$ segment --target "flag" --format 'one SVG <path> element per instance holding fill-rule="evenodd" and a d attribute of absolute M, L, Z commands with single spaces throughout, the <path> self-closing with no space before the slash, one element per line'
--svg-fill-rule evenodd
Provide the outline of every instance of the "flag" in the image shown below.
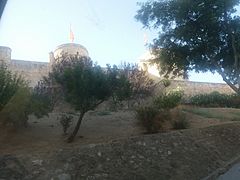
<path fill-rule="evenodd" d="M 70 24 L 70 41 L 73 42 L 74 40 L 74 34 L 72 30 L 72 29 Z"/>

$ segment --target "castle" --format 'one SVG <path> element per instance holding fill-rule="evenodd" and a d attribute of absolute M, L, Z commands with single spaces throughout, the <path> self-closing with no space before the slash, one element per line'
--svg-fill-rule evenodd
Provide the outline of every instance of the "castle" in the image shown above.
<path fill-rule="evenodd" d="M 25 77 L 25 79 L 29 81 L 29 85 L 34 88 L 38 81 L 42 79 L 42 77 L 47 75 L 51 68 L 54 63 L 58 62 L 58 60 L 62 55 L 66 53 L 70 55 L 74 55 L 78 54 L 80 56 L 85 56 L 89 57 L 89 53 L 85 47 L 79 44 L 73 43 L 67 43 L 58 46 L 54 51 L 49 53 L 49 62 L 40 62 L 30 61 L 11 59 L 11 52 L 12 50 L 8 47 L 0 46 L 0 60 L 5 62 L 8 66 L 10 70 L 19 74 Z M 199 93 L 209 93 L 216 90 L 222 93 L 233 93 L 232 89 L 228 85 L 220 83 L 207 83 L 193 82 L 182 79 L 172 80 L 171 83 L 170 89 L 178 88 L 180 87 L 185 93 L 185 95 L 190 96 L 195 95 Z M 159 81 L 159 75 L 155 65 L 152 65 L 149 60 L 151 55 L 149 53 L 145 53 L 139 60 L 139 64 L 142 69 L 147 71 L 152 74 L 155 80 Z"/>
<path fill-rule="evenodd" d="M 65 44 L 59 45 L 54 51 L 49 53 L 49 62 L 43 62 L 29 61 L 21 60 L 11 59 L 11 52 L 12 52 L 11 48 L 3 46 L 0 46 L 0 60 L 6 63 L 7 64 L 9 69 L 14 72 L 20 74 L 28 81 L 30 86 L 33 87 L 37 84 L 38 81 L 42 79 L 42 77 L 47 75 L 50 70 L 52 65 L 57 62 L 57 61 L 64 53 L 68 53 L 69 55 L 73 55 L 78 54 L 81 56 L 89 56 L 87 49 L 83 46 L 79 44 L 73 43 L 67 43 Z"/>
<path fill-rule="evenodd" d="M 6 62 L 10 70 L 14 72 L 22 75 L 28 81 L 30 86 L 33 88 L 42 77 L 47 75 L 50 70 L 52 65 L 57 62 L 60 57 L 65 53 L 69 54 L 70 55 L 74 55 L 78 54 L 80 56 L 85 56 L 89 57 L 89 53 L 85 47 L 79 44 L 73 43 L 67 43 L 65 44 L 59 45 L 54 51 L 49 53 L 49 62 L 42 62 L 30 61 L 11 59 L 11 48 L 2 46 L 0 46 L 0 60 Z M 160 78 L 159 73 L 157 67 L 157 66 L 151 64 L 149 60 L 151 56 L 150 52 L 148 52 L 144 54 L 139 58 L 139 66 L 145 71 L 147 71 L 155 77 Z M 177 79 L 182 81 L 182 78 Z"/>

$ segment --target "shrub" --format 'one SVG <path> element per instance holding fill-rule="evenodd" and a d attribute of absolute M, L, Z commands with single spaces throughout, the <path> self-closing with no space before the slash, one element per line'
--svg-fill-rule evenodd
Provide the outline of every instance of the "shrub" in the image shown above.
<path fill-rule="evenodd" d="M 156 107 L 152 106 L 142 106 L 136 109 L 136 117 L 139 121 L 142 127 L 146 129 L 146 133 L 150 134 L 159 132 L 163 127 L 163 125 L 165 121 L 170 119 L 170 114 L 168 110 L 158 109 Z"/>
<path fill-rule="evenodd" d="M 111 82 L 114 92 L 112 95 L 113 102 L 117 108 L 118 103 L 124 100 L 128 100 L 128 106 L 130 105 L 129 102 L 131 100 L 135 101 L 139 105 L 140 105 L 142 101 L 153 94 L 156 86 L 156 84 L 153 79 L 151 79 L 146 71 L 140 70 L 140 69 L 137 65 L 131 64 L 125 62 L 119 66 L 115 66 L 111 67 L 110 65 L 107 65 L 107 70 L 109 74 L 109 82 Z"/>
<path fill-rule="evenodd" d="M 140 122 L 143 127 L 147 129 L 147 133 L 155 133 L 164 127 L 163 126 L 164 122 L 171 119 L 170 109 L 174 108 L 179 105 L 182 99 L 183 95 L 183 91 L 175 90 L 167 93 L 163 93 L 153 100 L 152 105 L 148 106 L 140 107 L 136 110 L 137 118 Z"/>
<path fill-rule="evenodd" d="M 126 75 L 124 69 L 119 69 L 115 64 L 112 68 L 108 63 L 107 66 L 108 81 L 111 87 L 110 87 L 113 92 L 111 95 L 112 99 L 112 106 L 113 110 L 116 110 L 118 106 L 121 106 L 121 102 L 126 99 L 131 97 L 131 89 L 127 74 Z"/>
<path fill-rule="evenodd" d="M 27 127 L 28 115 L 34 113 L 37 117 L 41 117 L 47 114 L 52 108 L 50 101 L 50 98 L 46 92 L 45 87 L 37 85 L 34 89 L 29 88 L 27 81 L 22 77 L 17 74 L 12 72 L 8 70 L 7 66 L 3 63 L 0 64 L 0 118 L 1 122 L 5 125 L 12 125 L 16 127 L 23 127 L 21 126 Z"/>
<path fill-rule="evenodd" d="M 38 82 L 38 84 L 32 89 L 31 93 L 31 97 L 29 106 L 28 111 L 29 114 L 33 113 L 37 118 L 40 118 L 52 111 L 54 107 L 54 102 L 53 102 L 57 93 L 54 93 L 50 87 L 49 83 L 46 81 L 49 81 L 45 78 Z"/>
<path fill-rule="evenodd" d="M 186 114 L 183 112 L 179 110 L 175 110 L 173 113 L 172 117 L 172 121 L 171 122 L 174 130 L 175 129 L 185 129 L 189 128 L 190 124 L 188 120 L 186 118 Z"/>
<path fill-rule="evenodd" d="M 192 105 L 194 105 L 206 107 L 227 107 L 236 108 L 240 108 L 240 96 L 236 94 L 226 95 L 228 94 L 222 94 L 218 92 L 214 91 L 214 92 L 207 94 L 199 94 L 192 97 L 190 99 L 189 103 Z"/>
<path fill-rule="evenodd" d="M 163 79 L 162 82 L 165 88 L 166 87 L 167 87 L 171 85 L 171 81 L 168 79 Z"/>
<path fill-rule="evenodd" d="M 233 95 L 228 95 L 229 97 L 228 101 L 228 105 L 226 106 L 230 107 L 235 108 L 240 108 L 240 96 L 237 94 L 231 94 Z"/>
<path fill-rule="evenodd" d="M 1 111 L 0 114 L 1 119 L 4 125 L 13 125 L 13 126 L 18 128 L 21 127 L 25 127 L 27 126 L 28 114 L 28 109 L 31 95 L 30 94 L 30 90 L 27 88 L 19 88 L 18 90 L 4 107 Z"/>
<path fill-rule="evenodd" d="M 159 109 L 171 109 L 175 107 L 180 104 L 181 101 L 183 96 L 183 92 L 181 91 L 170 91 L 169 93 L 165 93 L 160 95 L 156 98 L 155 98 L 153 103 L 154 103 L 155 106 Z"/>
<path fill-rule="evenodd" d="M 154 133 L 158 132 L 158 131 L 161 127 L 161 122 L 159 122 L 157 117 L 159 112 L 155 107 L 148 106 L 150 107 L 140 107 L 136 109 L 136 116 L 140 123 L 147 131 L 147 133 Z"/>
<path fill-rule="evenodd" d="M 136 64 L 134 67 L 133 65 L 129 72 L 128 78 L 131 86 L 131 99 L 136 101 L 140 105 L 142 101 L 149 97 L 153 95 L 156 85 L 156 84 L 153 79 L 150 78 L 148 73 L 146 72 L 148 71 L 138 70 L 140 69 Z"/>
<path fill-rule="evenodd" d="M 71 126 L 72 122 L 73 116 L 68 114 L 61 114 L 60 119 L 59 117 L 60 123 L 62 126 L 64 135 L 68 134 L 67 133 L 68 128 Z"/>
<path fill-rule="evenodd" d="M 10 100 L 15 94 L 18 90 L 19 88 L 23 87 L 27 87 L 27 83 L 22 77 L 15 73 L 13 73 L 9 70 L 8 69 L 6 64 L 2 62 L 0 62 L 0 112 L 4 107 Z"/>

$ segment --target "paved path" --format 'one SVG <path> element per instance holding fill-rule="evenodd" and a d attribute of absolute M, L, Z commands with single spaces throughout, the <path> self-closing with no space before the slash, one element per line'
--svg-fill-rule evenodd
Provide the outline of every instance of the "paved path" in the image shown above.
<path fill-rule="evenodd" d="M 231 169 L 230 169 L 224 174 L 220 176 L 219 176 L 217 180 L 236 180 L 240 179 L 240 163 L 236 163 L 238 164 L 233 165 Z"/>

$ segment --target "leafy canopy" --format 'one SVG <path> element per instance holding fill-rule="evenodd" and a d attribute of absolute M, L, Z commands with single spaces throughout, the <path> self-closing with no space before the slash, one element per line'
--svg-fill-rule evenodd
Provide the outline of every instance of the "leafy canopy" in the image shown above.
<path fill-rule="evenodd" d="M 70 56 L 66 55 L 61 58 L 54 66 L 50 77 L 53 77 L 57 84 L 56 87 L 61 89 L 64 97 L 66 101 L 73 106 L 76 110 L 80 111 L 79 118 L 74 130 L 68 138 L 67 142 L 72 142 L 78 131 L 80 127 L 83 118 L 86 112 L 90 110 L 94 110 L 97 106 L 110 97 L 114 94 L 120 97 L 120 99 L 124 98 L 125 94 L 120 92 L 122 88 L 122 85 L 127 86 L 128 84 L 124 78 L 118 78 L 118 71 L 113 70 L 109 67 L 105 70 L 96 64 L 93 64 L 92 60 L 88 57 Z"/>
<path fill-rule="evenodd" d="M 13 125 L 17 127 L 27 126 L 28 114 L 34 114 L 38 117 L 43 117 L 41 116 L 47 115 L 48 112 L 52 110 L 49 97 L 44 88 L 40 88 L 39 84 L 33 89 L 28 86 L 28 82 L 20 75 L 16 73 L 10 71 L 5 63 L 1 62 L 0 65 L 0 123 L 5 125 L 9 124 Z"/>
<path fill-rule="evenodd" d="M 6 64 L 2 62 L 0 62 L 0 112 L 4 107 L 10 100 L 18 90 L 18 89 L 22 87 L 26 87 L 27 85 L 26 81 L 20 76 L 18 74 L 14 73 L 13 73 L 9 70 L 8 69 Z"/>
<path fill-rule="evenodd" d="M 102 69 L 101 67 L 93 63 L 90 58 L 86 57 L 81 57 L 73 56 L 71 57 L 65 57 L 58 63 L 53 67 L 53 73 L 52 71 L 53 76 L 58 84 L 62 90 L 66 101 L 71 104 L 74 108 L 82 113 L 92 110 L 99 104 L 105 100 L 111 95 L 111 91 L 107 75 Z"/>
<path fill-rule="evenodd" d="M 156 56 L 155 63 L 160 64 L 162 72 L 167 75 L 171 72 L 177 75 L 182 75 L 182 72 L 186 72 L 192 70 L 206 72 L 204 71 L 218 72 L 223 78 L 223 79 L 235 92 L 240 93 L 240 18 L 236 13 L 236 7 L 239 3 L 239 0 L 152 0 L 147 2 L 139 4 L 140 8 L 137 12 L 136 19 L 142 23 L 147 28 L 152 28 L 158 30 L 159 36 L 152 42 L 151 47 L 153 52 Z"/>

